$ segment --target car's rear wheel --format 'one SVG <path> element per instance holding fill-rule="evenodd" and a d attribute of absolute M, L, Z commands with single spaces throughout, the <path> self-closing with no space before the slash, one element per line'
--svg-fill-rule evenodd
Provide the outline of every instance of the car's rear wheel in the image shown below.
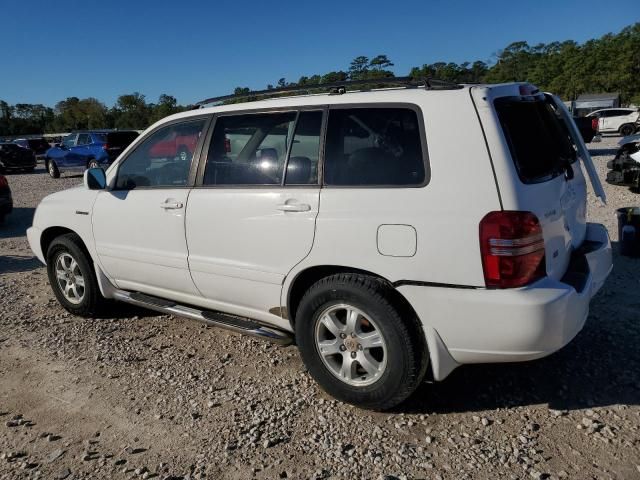
<path fill-rule="evenodd" d="M 60 177 L 60 173 L 56 164 L 54 160 L 50 159 L 47 162 L 47 168 L 49 175 L 53 178 L 58 178 Z"/>
<path fill-rule="evenodd" d="M 49 281 L 56 297 L 63 307 L 71 313 L 86 317 L 91 317 L 97 314 L 104 304 L 104 299 L 101 294 L 90 258 L 77 234 L 70 233 L 60 236 L 53 240 L 47 251 L 47 269 Z"/>
<path fill-rule="evenodd" d="M 95 168 L 99 168 L 100 166 L 99 162 L 97 160 L 93 159 L 92 159 L 88 162 L 87 167 L 88 169 Z"/>
<path fill-rule="evenodd" d="M 620 132 L 622 136 L 628 136 L 633 134 L 634 132 L 634 126 L 630 124 L 626 124 L 621 127 L 620 128 Z"/>
<path fill-rule="evenodd" d="M 392 408 L 408 398 L 422 381 L 427 365 L 427 352 L 423 334 L 414 318 L 403 318 L 392 299 L 391 287 L 373 277 L 356 274 L 339 274 L 322 279 L 314 284 L 303 297 L 297 310 L 295 323 L 296 339 L 303 360 L 310 373 L 322 388 L 337 399 L 366 408 L 381 410 Z"/>

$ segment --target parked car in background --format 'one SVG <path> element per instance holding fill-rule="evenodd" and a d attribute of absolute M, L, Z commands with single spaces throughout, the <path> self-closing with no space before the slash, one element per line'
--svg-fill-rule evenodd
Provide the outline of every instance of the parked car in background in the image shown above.
<path fill-rule="evenodd" d="M 84 186 L 53 194 L 40 202 L 27 235 L 33 253 L 46 265 L 51 286 L 60 304 L 73 314 L 93 317 L 110 298 L 282 343 L 296 342 L 307 370 L 327 392 L 340 400 L 375 409 L 388 409 L 403 401 L 420 385 L 428 369 L 435 380 L 442 380 L 461 364 L 525 361 L 544 357 L 566 346 L 583 328 L 591 302 L 612 269 L 611 244 L 605 226 L 587 222 L 587 173 L 596 196 L 606 198 L 588 151 L 565 105 L 530 84 L 415 86 L 412 79 L 407 88 L 288 97 L 195 110 L 170 116 L 148 128 L 107 171 L 92 168 L 84 173 Z M 194 154 L 183 158 L 173 146 L 182 138 L 195 139 Z M 446 108 L 447 114 L 428 121 Z"/>
<path fill-rule="evenodd" d="M 637 109 L 625 108 L 613 108 L 609 109 L 603 109 L 595 111 L 586 116 L 589 118 L 598 118 L 598 131 L 601 133 L 619 133 L 624 136 L 632 135 L 638 129 L 640 118 L 640 113 Z"/>
<path fill-rule="evenodd" d="M 598 133 L 598 119 L 594 117 L 578 117 L 574 116 L 573 119 L 585 143 L 590 143 Z"/>
<path fill-rule="evenodd" d="M 36 157 L 44 156 L 46 152 L 51 146 L 48 141 L 44 138 L 36 138 L 24 139 L 16 139 L 12 142 L 24 148 L 29 149 L 34 152 Z"/>
<path fill-rule="evenodd" d="M 0 223 L 3 223 L 5 218 L 13 209 L 13 205 L 12 194 L 6 177 L 0 174 Z"/>
<path fill-rule="evenodd" d="M 134 131 L 109 131 L 97 130 L 91 131 L 75 132 L 63 138 L 60 144 L 47 150 L 45 157 L 45 165 L 52 178 L 58 178 L 62 172 L 81 172 L 88 168 L 102 167 L 106 168 L 139 134 Z"/>
<path fill-rule="evenodd" d="M 5 173 L 11 171 L 17 171 L 21 170 L 30 172 L 34 170 L 36 166 L 36 157 L 33 151 L 30 149 L 22 147 L 14 143 L 0 143 L 0 173 Z"/>

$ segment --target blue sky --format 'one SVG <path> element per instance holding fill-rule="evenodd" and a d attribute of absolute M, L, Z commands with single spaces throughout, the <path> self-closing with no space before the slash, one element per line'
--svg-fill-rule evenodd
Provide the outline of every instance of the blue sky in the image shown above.
<path fill-rule="evenodd" d="M 282 0 L 278 1 L 112 0 L 97 2 L 82 0 L 2 0 L 0 38 L 0 98 L 11 103 L 43 103 L 51 106 L 68 96 L 95 97 L 111 106 L 119 94 L 139 91 L 155 102 L 161 93 L 173 94 L 183 104 L 231 92 L 236 85 L 259 89 L 283 77 L 295 81 L 301 76 L 347 68 L 354 56 L 385 54 L 395 63 L 395 74 L 406 75 L 411 67 L 438 61 L 490 61 L 494 53 L 512 41 L 525 40 L 531 44 L 570 39 L 581 42 L 622 28 L 640 20 L 640 6 L 637 0 L 606 2 L 591 0 L 542 0 L 536 1 L 468 0 L 340 1 L 326 0 L 311 2 Z"/>

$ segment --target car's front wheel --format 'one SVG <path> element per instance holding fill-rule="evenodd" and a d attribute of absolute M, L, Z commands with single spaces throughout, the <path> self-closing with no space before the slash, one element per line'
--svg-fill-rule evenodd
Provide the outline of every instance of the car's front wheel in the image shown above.
<path fill-rule="evenodd" d="M 338 274 L 320 280 L 309 289 L 301 301 L 296 314 L 296 339 L 303 360 L 310 373 L 322 388 L 337 399 L 366 408 L 381 410 L 392 408 L 410 396 L 422 381 L 427 365 L 427 353 L 423 333 L 417 326 L 415 318 L 403 318 L 392 300 L 390 287 L 376 278 L 357 274 Z"/>
<path fill-rule="evenodd" d="M 54 160 L 50 159 L 49 159 L 47 163 L 47 168 L 49 175 L 53 178 L 58 178 L 60 177 L 60 173 Z"/>
<path fill-rule="evenodd" d="M 76 234 L 71 233 L 60 236 L 53 240 L 47 251 L 47 269 L 49 281 L 56 297 L 63 307 L 73 314 L 87 317 L 91 317 L 97 314 L 104 303 L 89 256 L 80 239 Z"/>

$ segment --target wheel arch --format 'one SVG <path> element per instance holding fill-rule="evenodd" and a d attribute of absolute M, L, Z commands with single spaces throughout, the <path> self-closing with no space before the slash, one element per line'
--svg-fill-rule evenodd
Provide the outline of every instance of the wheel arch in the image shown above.
<path fill-rule="evenodd" d="M 81 236 L 75 231 L 69 228 L 60 226 L 52 226 L 45 229 L 42 233 L 40 237 L 40 245 L 42 249 L 42 254 L 46 260 L 48 250 L 50 245 L 57 237 L 68 234 L 75 234 L 79 239 L 84 250 L 91 260 L 91 256 L 87 246 Z"/>
<path fill-rule="evenodd" d="M 290 284 L 287 293 L 286 311 L 288 319 L 292 328 L 294 328 L 295 320 L 295 315 L 300 302 L 305 293 L 313 284 L 321 279 L 335 274 L 344 273 L 351 273 L 364 275 L 375 278 L 384 283 L 390 294 L 391 300 L 403 317 L 408 316 L 415 319 L 418 327 L 422 327 L 419 317 L 409 302 L 395 287 L 392 282 L 383 276 L 374 272 L 354 267 L 335 265 L 315 265 L 307 268 L 297 273 Z"/>

